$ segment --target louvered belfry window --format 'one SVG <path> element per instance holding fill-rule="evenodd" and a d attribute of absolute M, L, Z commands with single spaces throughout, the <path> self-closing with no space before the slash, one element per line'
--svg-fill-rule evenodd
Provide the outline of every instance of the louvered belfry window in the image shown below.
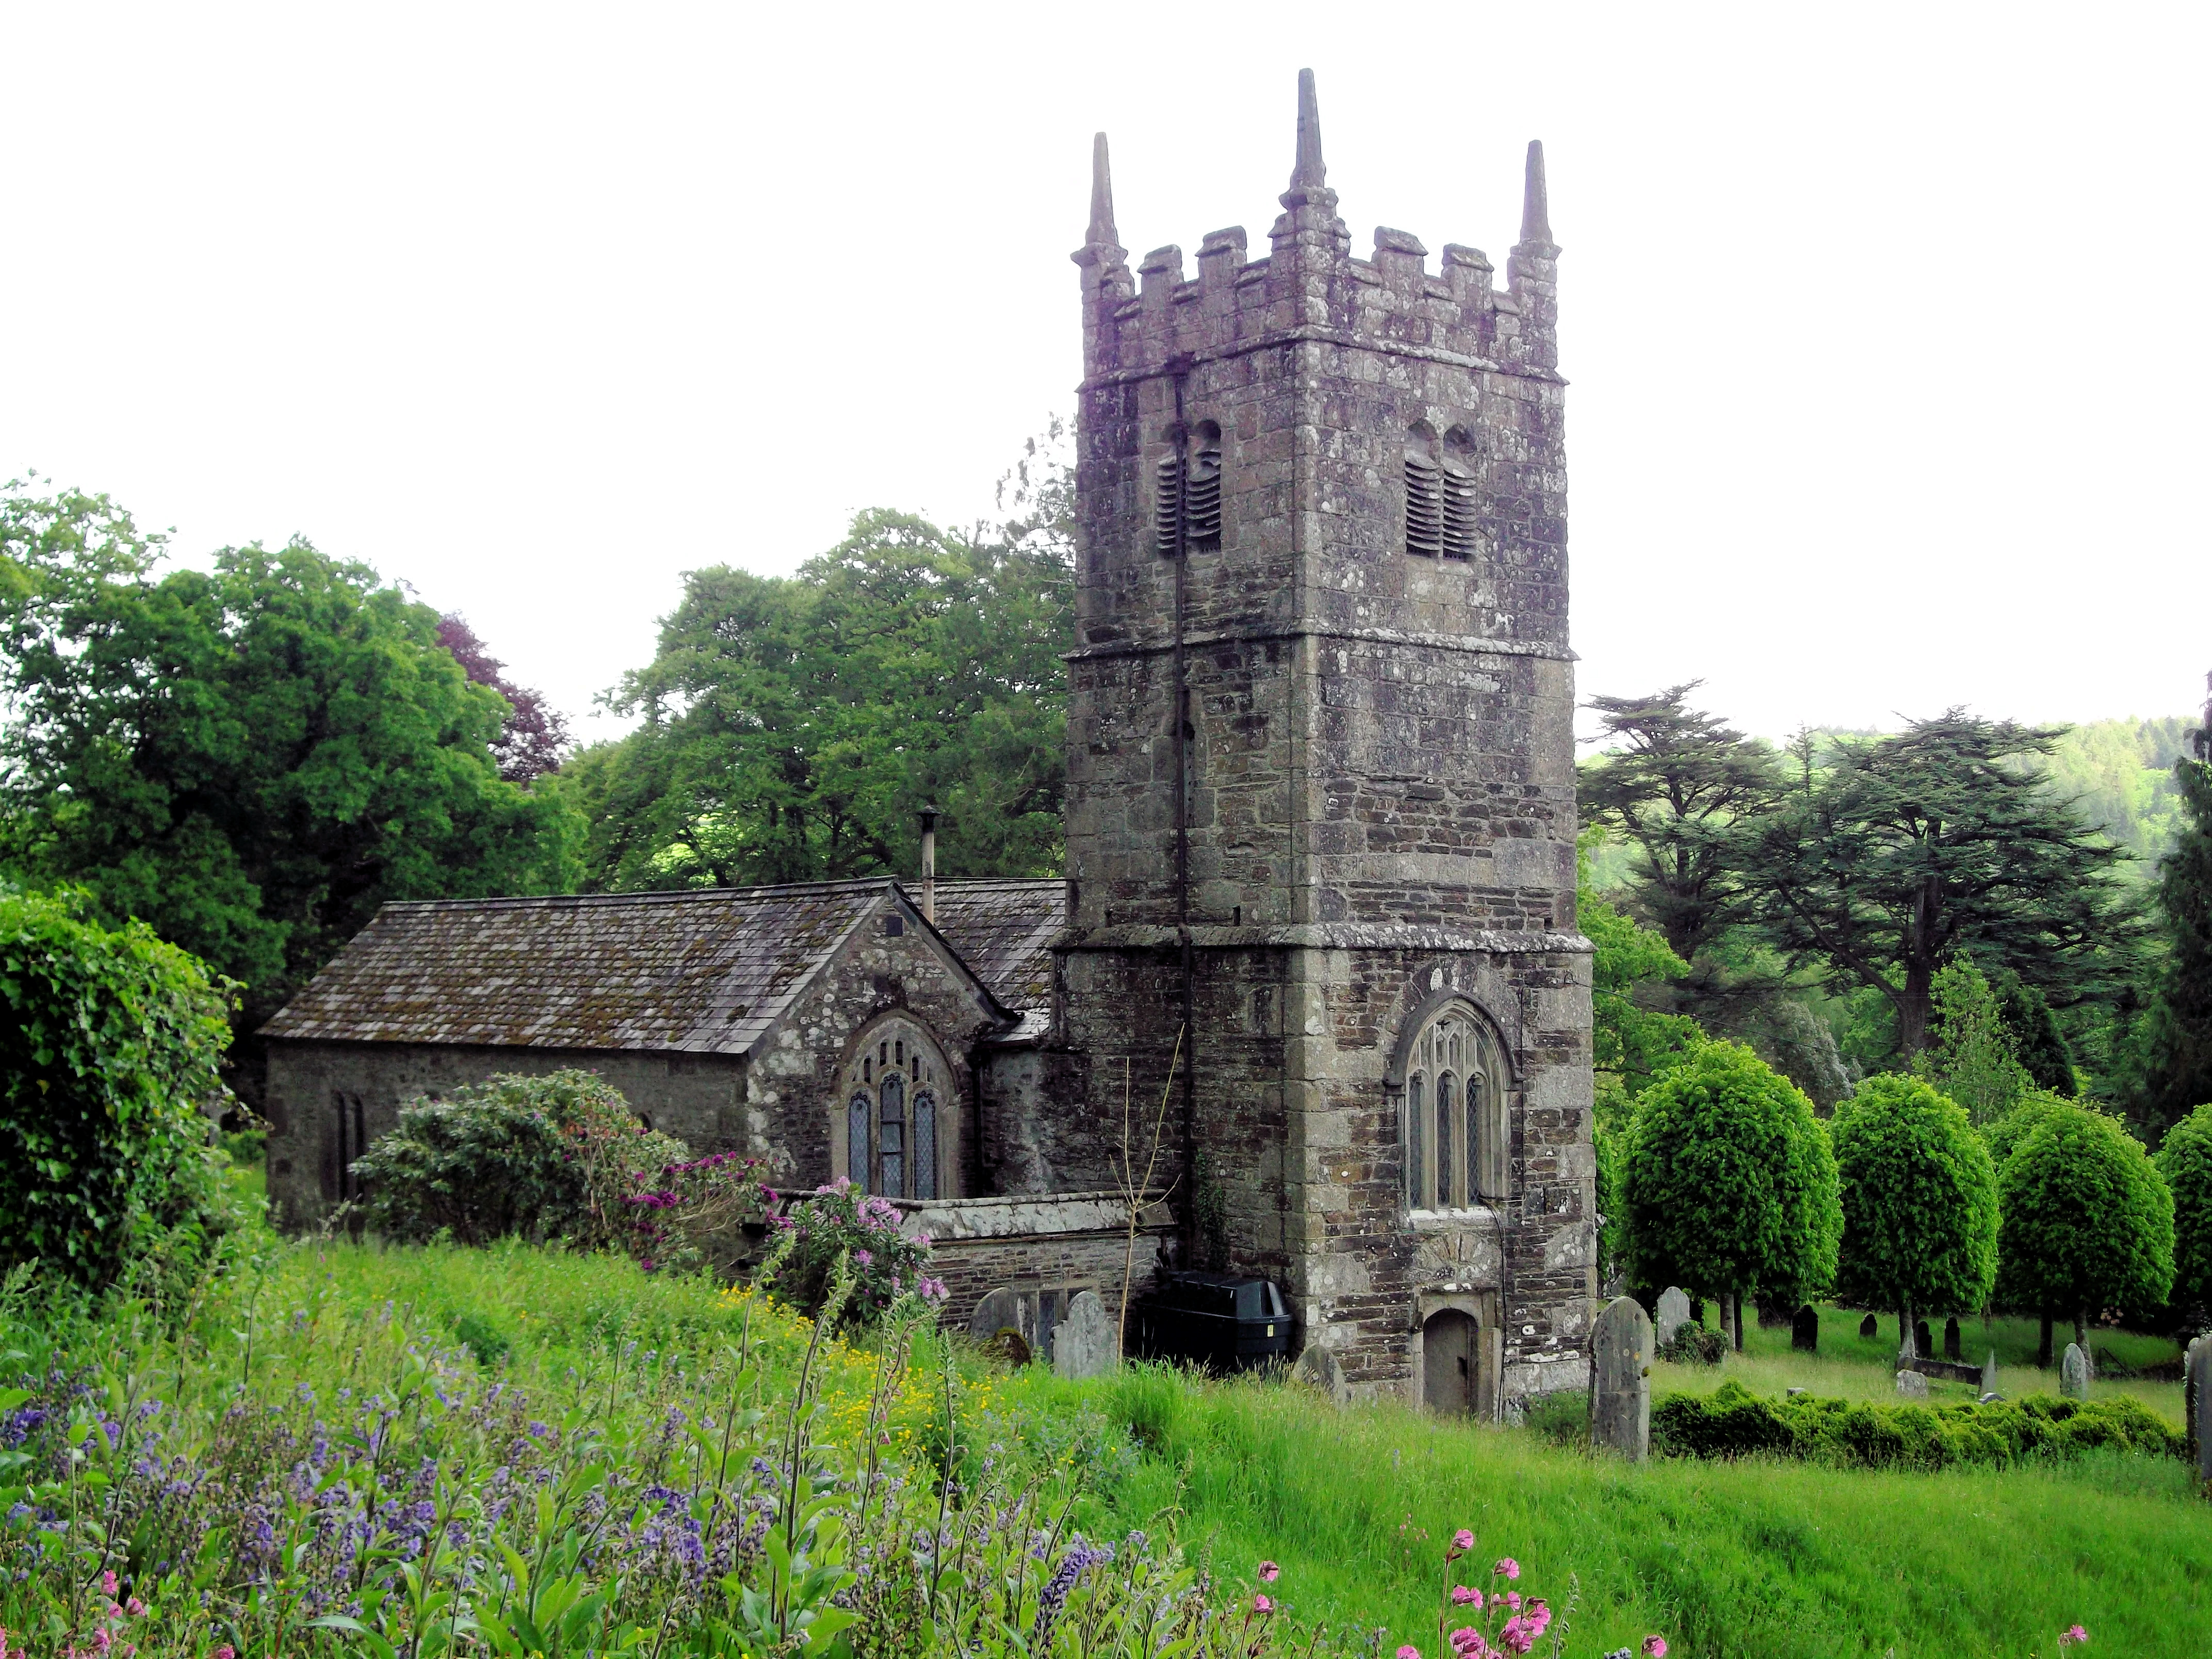
<path fill-rule="evenodd" d="M 1409 446 L 1405 454 L 1406 523 L 1406 547 L 1408 554 L 1433 557 L 1443 551 L 1444 536 L 1443 475 L 1438 464 L 1424 447 Z"/>
<path fill-rule="evenodd" d="M 1477 525 L 1474 478 L 1448 464 L 1442 472 L 1441 550 L 1446 558 L 1469 559 L 1474 552 Z"/>
<path fill-rule="evenodd" d="M 1157 466 L 1156 538 L 1160 556 L 1174 556 L 1178 550 L 1178 530 L 1184 552 L 1217 552 L 1223 543 L 1223 458 L 1220 429 L 1211 421 L 1200 422 L 1191 434 L 1185 450 L 1164 458 Z"/>

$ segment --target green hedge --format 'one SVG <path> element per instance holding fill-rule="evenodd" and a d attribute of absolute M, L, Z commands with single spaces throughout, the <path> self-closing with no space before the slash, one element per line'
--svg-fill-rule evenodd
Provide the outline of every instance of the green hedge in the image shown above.
<path fill-rule="evenodd" d="M 1761 1453 L 1848 1468 L 1941 1468 L 1971 1465 L 2002 1466 L 2035 1456 L 2066 1457 L 2095 1448 L 2178 1457 L 2185 1456 L 2185 1437 L 2138 1401 L 2124 1397 L 2084 1401 L 2041 1395 L 1984 1405 L 1878 1405 L 1801 1395 L 1778 1401 L 1759 1398 L 1733 1380 L 1709 1396 L 1674 1394 L 1656 1403 L 1651 1416 L 1652 1448 L 1662 1455 L 1728 1458 Z"/>

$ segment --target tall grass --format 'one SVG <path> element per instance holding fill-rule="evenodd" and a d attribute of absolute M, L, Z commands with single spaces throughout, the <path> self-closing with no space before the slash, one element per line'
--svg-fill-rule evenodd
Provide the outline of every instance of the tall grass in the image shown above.
<path fill-rule="evenodd" d="M 1285 1605 L 1299 1616 L 1384 1629 L 1383 1650 L 1434 1629 L 1435 1549 L 1456 1527 L 1471 1527 L 1483 1552 L 1512 1555 L 1547 1587 L 1580 1581 L 1573 1651 L 1615 1650 L 1651 1629 L 1674 1633 L 1676 1655 L 1835 1659 L 1837 1656 L 2052 1656 L 2058 1631 L 2084 1623 L 2103 1651 L 2174 1656 L 2212 1654 L 2212 1508 L 2194 1495 L 2190 1470 L 2174 1461 L 2106 1455 L 2005 1472 L 1927 1474 L 1848 1472 L 1781 1462 L 1625 1464 L 1553 1449 L 1527 1431 L 1454 1424 L 1389 1405 L 1339 1411 L 1294 1389 L 1258 1382 L 1209 1383 L 1140 1368 L 1079 1389 L 1038 1377 L 1027 1383 L 1036 1399 L 1103 1400 L 1145 1447 L 1144 1460 L 1113 1496 L 1125 1517 L 1171 1512 L 1225 1565 L 1276 1559 Z"/>

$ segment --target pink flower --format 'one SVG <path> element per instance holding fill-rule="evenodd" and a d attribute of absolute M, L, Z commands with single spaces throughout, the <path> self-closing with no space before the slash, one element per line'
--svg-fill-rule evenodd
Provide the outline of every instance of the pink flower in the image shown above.
<path fill-rule="evenodd" d="M 2061 1646 L 2087 1643 L 2088 1638 L 2086 1628 L 2076 1623 L 2062 1634 L 2059 1639 Z"/>
<path fill-rule="evenodd" d="M 1460 1659 L 1485 1659 L 1491 1650 L 1481 1632 L 1474 1627 L 1463 1627 L 1451 1632 L 1448 1640 Z"/>
<path fill-rule="evenodd" d="M 125 1611 L 131 1616 L 142 1615 L 146 1610 L 143 1602 L 133 1595 L 125 1604 Z"/>
<path fill-rule="evenodd" d="M 1509 1580 L 1517 1580 L 1521 1571 L 1518 1561 L 1512 1558 L 1504 1558 L 1496 1563 L 1493 1571 L 1496 1575 L 1503 1576 Z"/>
<path fill-rule="evenodd" d="M 1538 1632 L 1528 1619 L 1517 1614 L 1506 1621 L 1498 1632 L 1498 1642 L 1503 1650 L 1514 1654 L 1525 1655 L 1532 1649 Z"/>
<path fill-rule="evenodd" d="M 1450 1600 L 1455 1605 L 1473 1607 L 1479 1611 L 1483 1607 L 1483 1596 L 1480 1591 L 1464 1586 L 1453 1587 L 1450 1595 Z"/>
<path fill-rule="evenodd" d="M 1542 1598 L 1531 1598 L 1525 1605 L 1523 1615 L 1530 1620 L 1536 1633 L 1540 1636 L 1553 1618 L 1553 1612 Z"/>
<path fill-rule="evenodd" d="M 1271 1583 L 1276 1581 L 1279 1573 L 1279 1566 L 1273 1560 L 1263 1560 L 1258 1566 L 1258 1576 L 1262 1582 Z"/>
<path fill-rule="evenodd" d="M 1474 1545 L 1474 1536 L 1471 1530 L 1462 1528 L 1454 1534 L 1451 1545 L 1451 1555 L 1455 1556 L 1471 1551 Z"/>
<path fill-rule="evenodd" d="M 223 1644 L 216 1648 L 210 1655 L 209 1659 L 236 1659 L 235 1650 L 230 1644 Z"/>
<path fill-rule="evenodd" d="M 1508 1607 L 1512 1612 L 1519 1613 L 1522 1604 L 1522 1598 L 1517 1591 L 1509 1591 L 1505 1593 L 1504 1599 Z"/>
<path fill-rule="evenodd" d="M 118 1591 L 118 1583 L 115 1572 L 112 1569 L 103 1571 L 101 1578 L 101 1588 L 104 1592 L 112 1598 Z"/>
<path fill-rule="evenodd" d="M 1655 1633 L 1648 1636 L 1643 1644 L 1642 1651 L 1647 1659 L 1664 1659 L 1668 1650 L 1668 1644 L 1662 1636 Z"/>
<path fill-rule="evenodd" d="M 1253 1605 L 1255 1613 L 1269 1613 L 1273 1610 L 1273 1605 L 1269 1597 L 1263 1594 L 1255 1595 Z"/>
<path fill-rule="evenodd" d="M 1419 1649 L 1412 1644 L 1401 1644 L 1395 1654 L 1395 1659 L 1421 1659 Z"/>
<path fill-rule="evenodd" d="M 872 1264 L 873 1259 L 871 1252 L 864 1249 L 854 1252 L 853 1261 L 856 1266 L 866 1267 Z"/>

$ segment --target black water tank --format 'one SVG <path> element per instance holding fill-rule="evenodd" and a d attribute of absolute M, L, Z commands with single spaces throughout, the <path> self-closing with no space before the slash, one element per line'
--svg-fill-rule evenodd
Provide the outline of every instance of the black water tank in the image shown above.
<path fill-rule="evenodd" d="M 1133 1306 L 1133 1351 L 1139 1357 L 1194 1364 L 1220 1374 L 1250 1370 L 1287 1358 L 1293 1323 L 1279 1291 L 1270 1280 L 1217 1273 L 1185 1272 L 1162 1274 L 1158 1288 Z"/>

